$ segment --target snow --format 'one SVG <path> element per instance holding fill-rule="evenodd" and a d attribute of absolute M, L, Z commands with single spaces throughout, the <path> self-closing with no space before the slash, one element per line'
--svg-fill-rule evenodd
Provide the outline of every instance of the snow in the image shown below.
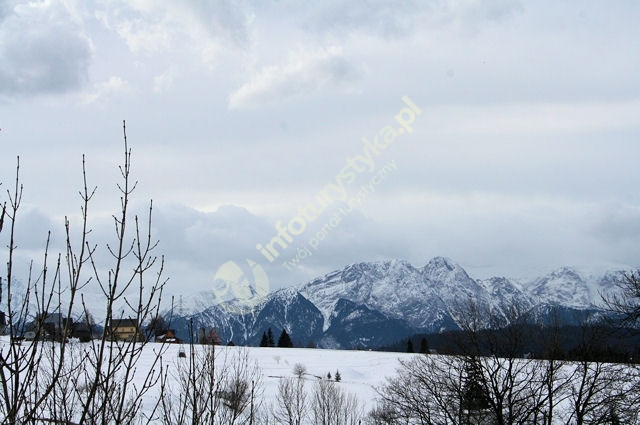
<path fill-rule="evenodd" d="M 408 359 L 416 354 L 365 351 L 295 348 L 278 348 L 226 346 L 215 346 L 217 359 L 235 359 L 237 354 L 246 351 L 251 362 L 256 362 L 262 375 L 263 405 L 268 406 L 274 403 L 280 378 L 295 378 L 293 370 L 295 364 L 300 363 L 306 367 L 305 379 L 307 391 L 311 391 L 315 382 L 320 378 L 326 379 L 328 372 L 333 377 L 338 369 L 342 379 L 337 384 L 345 392 L 355 395 L 366 413 L 375 406 L 376 393 L 375 388 L 385 383 L 385 378 L 395 374 L 400 358 Z M 169 366 L 168 370 L 176 370 L 179 363 L 188 361 L 190 345 L 148 343 L 144 347 L 136 367 L 134 384 L 139 387 L 143 384 L 144 377 L 153 366 L 157 355 L 162 351 L 163 362 Z M 158 397 L 159 387 L 144 395 L 145 405 L 151 406 Z M 0 336 L 0 350 L 5 350 L 10 343 L 8 336 Z M 71 344 L 76 349 L 85 349 L 84 343 Z M 187 357 L 181 359 L 178 355 L 181 350 L 186 350 Z M 207 346 L 195 345 L 194 350 L 202 350 Z M 173 375 L 168 373 L 169 380 L 174 379 Z"/>
<path fill-rule="evenodd" d="M 244 350 L 248 352 L 250 360 L 257 362 L 262 373 L 263 401 L 267 404 L 274 403 L 280 378 L 295 377 L 293 370 L 295 364 L 300 363 L 306 367 L 307 371 L 305 377 L 308 392 L 314 384 L 321 376 L 324 380 L 329 372 L 333 377 L 338 369 L 342 379 L 337 385 L 343 390 L 356 396 L 367 412 L 374 407 L 376 395 L 375 388 L 385 383 L 385 377 L 392 377 L 399 366 L 398 358 L 408 359 L 415 354 L 363 351 L 356 351 L 321 349 L 293 348 L 239 347 L 216 346 L 216 351 L 223 359 L 226 353 L 230 359 L 234 353 Z M 163 357 L 176 367 L 177 363 L 187 359 L 178 357 L 180 345 L 170 345 Z M 141 370 L 148 370 L 154 356 L 144 355 L 139 366 Z M 145 349 L 145 353 L 151 353 L 154 345 L 150 344 Z M 182 346 L 188 356 L 189 345 Z M 202 349 L 202 346 L 195 346 L 196 350 Z"/>
<path fill-rule="evenodd" d="M 265 401 L 273 402 L 277 389 L 279 377 L 294 377 L 293 368 L 296 363 L 300 363 L 307 367 L 307 374 L 305 378 L 311 385 L 321 377 L 325 379 L 329 371 L 333 377 L 338 369 L 342 378 L 338 385 L 345 391 L 356 395 L 360 402 L 364 404 L 367 411 L 374 406 L 376 394 L 375 388 L 385 383 L 385 377 L 394 375 L 399 363 L 398 358 L 407 358 L 412 354 L 377 352 L 295 348 L 252 348 L 247 348 L 251 358 L 257 361 L 264 374 L 263 378 Z M 224 347 L 224 349 L 232 349 L 236 347 Z"/>
<path fill-rule="evenodd" d="M 271 410 L 271 406 L 275 405 L 280 378 L 296 378 L 293 367 L 298 363 L 304 365 L 306 372 L 303 377 L 307 393 L 311 392 L 315 383 L 321 379 L 326 379 L 329 372 L 333 378 L 339 370 L 342 380 L 335 384 L 345 393 L 355 395 L 364 414 L 370 411 L 376 404 L 376 388 L 385 384 L 387 378 L 395 375 L 401 360 L 409 360 L 423 354 L 335 350 L 323 349 L 241 347 L 215 346 L 216 358 L 216 368 L 226 369 L 223 359 L 236 359 L 246 352 L 251 364 L 256 363 L 261 374 L 261 386 L 257 387 L 258 401 L 264 410 Z M 189 361 L 189 345 L 166 345 L 150 343 L 144 346 L 139 360 L 135 366 L 134 385 L 140 389 L 147 374 L 151 368 L 159 368 L 155 358 L 161 353 L 164 365 L 168 367 L 169 388 L 177 388 L 174 371 L 179 369 L 180 363 Z M 143 396 L 143 411 L 148 414 L 148 409 L 156 403 L 161 389 L 157 386 Z M 570 409 L 567 399 L 558 406 L 557 412 L 565 416 Z M 8 337 L 4 336 L 0 338 L 0 351 L 4 351 L 10 343 Z M 88 348 L 83 344 L 75 343 L 70 345 L 72 350 Z M 208 346 L 197 345 L 192 348 L 197 351 L 205 350 Z M 434 355 L 438 361 L 448 361 L 444 356 Z M 572 376 L 572 364 L 568 363 L 568 376 Z M 186 351 L 186 358 L 177 356 L 181 350 Z M 625 365 L 619 365 L 623 370 Z"/>

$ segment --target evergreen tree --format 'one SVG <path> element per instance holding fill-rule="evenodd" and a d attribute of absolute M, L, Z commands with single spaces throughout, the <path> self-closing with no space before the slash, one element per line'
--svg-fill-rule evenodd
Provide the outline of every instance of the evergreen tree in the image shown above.
<path fill-rule="evenodd" d="M 275 345 L 273 334 L 271 328 L 268 328 L 267 335 L 267 346 L 270 347 L 274 347 Z"/>
<path fill-rule="evenodd" d="M 467 361 L 464 367 L 465 371 L 465 375 L 463 379 L 463 391 L 462 408 L 470 412 L 483 410 L 489 408 L 489 395 L 485 385 L 483 374 L 475 359 L 472 358 L 471 360 Z"/>
<path fill-rule="evenodd" d="M 336 382 L 340 382 L 341 380 L 341 376 L 339 370 L 336 370 L 335 376 L 335 380 Z"/>
<path fill-rule="evenodd" d="M 409 337 L 407 344 L 407 353 L 414 353 L 414 350 L 412 341 Z"/>
<path fill-rule="evenodd" d="M 426 338 L 424 336 L 421 340 L 420 347 L 420 353 L 427 354 L 429 351 L 428 342 Z"/>
<path fill-rule="evenodd" d="M 288 334 L 285 329 L 283 329 L 278 341 L 278 347 L 285 348 L 292 348 L 293 344 Z"/>
<path fill-rule="evenodd" d="M 266 332 L 263 332 L 263 335 L 261 339 L 260 346 L 261 347 L 268 347 L 268 338 Z"/>
<path fill-rule="evenodd" d="M 332 379 L 332 376 L 330 372 L 328 372 L 327 375 L 327 379 L 330 380 Z"/>

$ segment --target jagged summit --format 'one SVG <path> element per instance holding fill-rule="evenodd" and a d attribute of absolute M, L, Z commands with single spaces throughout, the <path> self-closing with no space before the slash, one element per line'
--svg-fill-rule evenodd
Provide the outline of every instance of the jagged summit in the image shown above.
<path fill-rule="evenodd" d="M 531 311 L 535 318 L 547 314 L 553 306 L 560 306 L 566 311 L 598 309 L 601 304 L 600 294 L 612 290 L 623 274 L 619 271 L 608 272 L 601 276 L 584 275 L 572 267 L 564 267 L 529 282 L 522 283 L 506 277 L 494 277 L 482 280 L 473 279 L 462 266 L 445 257 L 431 258 L 423 267 L 416 267 L 404 260 L 390 260 L 355 263 L 325 274 L 299 286 L 273 291 L 252 313 L 234 314 L 216 306 L 204 307 L 209 298 L 200 296 L 200 313 L 190 309 L 189 316 L 196 319 L 201 327 L 207 324 L 218 328 L 224 340 L 233 338 L 236 343 L 257 344 L 262 333 L 270 327 L 275 330 L 286 329 L 296 345 L 305 346 L 310 340 L 322 347 L 376 346 L 394 342 L 416 332 L 428 333 L 456 329 L 464 318 L 465 306 L 472 302 L 489 311 L 496 321 L 490 323 L 488 317 L 482 318 L 484 326 L 508 324 L 514 307 L 521 312 Z"/>
<path fill-rule="evenodd" d="M 590 308 L 596 306 L 596 300 L 592 291 L 585 278 L 578 271 L 571 267 L 562 267 L 553 271 L 547 275 L 534 280 L 530 285 L 530 292 L 534 298 L 536 298 L 538 303 L 555 304 L 581 308 Z"/>

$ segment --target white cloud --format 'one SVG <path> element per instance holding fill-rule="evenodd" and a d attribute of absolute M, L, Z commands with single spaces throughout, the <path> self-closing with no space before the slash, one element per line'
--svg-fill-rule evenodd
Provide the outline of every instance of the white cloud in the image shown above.
<path fill-rule="evenodd" d="M 115 95 L 125 94 L 131 91 L 132 89 L 129 82 L 117 76 L 112 76 L 105 81 L 94 84 L 93 89 L 82 96 L 82 103 L 87 104 L 93 103 Z"/>
<path fill-rule="evenodd" d="M 176 73 L 174 69 L 169 69 L 154 77 L 154 85 L 153 90 L 157 93 L 161 93 L 167 91 L 173 84 L 174 80 L 176 76 Z"/>
<path fill-rule="evenodd" d="M 248 40 L 247 26 L 248 18 L 242 7 L 235 2 L 227 1 L 206 2 L 195 0 L 179 2 L 164 0 L 135 0 L 131 1 L 115 0 L 106 0 L 102 9 L 95 14 L 105 27 L 116 32 L 126 43 L 130 51 L 136 54 L 154 54 L 161 51 L 187 50 L 198 55 L 203 62 L 210 66 L 215 65 L 219 52 L 229 45 L 236 47 L 244 45 Z"/>
<path fill-rule="evenodd" d="M 254 107 L 282 102 L 294 98 L 313 94 L 323 89 L 333 89 L 352 90 L 355 83 L 363 77 L 363 68 L 355 65 L 344 55 L 341 48 L 334 46 L 313 52 L 306 51 L 299 49 L 295 52 L 290 53 L 287 62 L 283 65 L 265 67 L 255 74 L 243 85 L 230 96 L 229 103 L 229 108 L 237 108 Z"/>
<path fill-rule="evenodd" d="M 29 95 L 41 93 L 57 93 L 75 90 L 83 86 L 88 79 L 88 68 L 92 61 L 93 49 L 92 41 L 85 35 L 75 13 L 65 2 L 56 0 L 48 0 L 40 2 L 17 3 L 13 8 L 5 7 L 0 15 L 0 94 L 11 95 Z"/>
<path fill-rule="evenodd" d="M 640 116 L 640 100 L 624 101 L 579 102 L 571 103 L 538 103 L 471 106 L 440 107 L 429 111 L 431 122 L 429 126 L 432 131 L 442 131 L 447 133 L 480 135 L 485 134 L 492 135 L 501 134 L 505 135 L 557 133 L 586 133 L 611 129 L 640 128 L 637 116 Z"/>

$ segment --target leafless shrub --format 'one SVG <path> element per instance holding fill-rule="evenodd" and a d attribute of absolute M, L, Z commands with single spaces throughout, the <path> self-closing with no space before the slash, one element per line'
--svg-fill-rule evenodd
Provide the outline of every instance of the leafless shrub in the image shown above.
<path fill-rule="evenodd" d="M 293 373 L 296 377 L 301 378 L 306 374 L 307 370 L 306 366 L 300 363 L 296 363 L 293 368 Z"/>

